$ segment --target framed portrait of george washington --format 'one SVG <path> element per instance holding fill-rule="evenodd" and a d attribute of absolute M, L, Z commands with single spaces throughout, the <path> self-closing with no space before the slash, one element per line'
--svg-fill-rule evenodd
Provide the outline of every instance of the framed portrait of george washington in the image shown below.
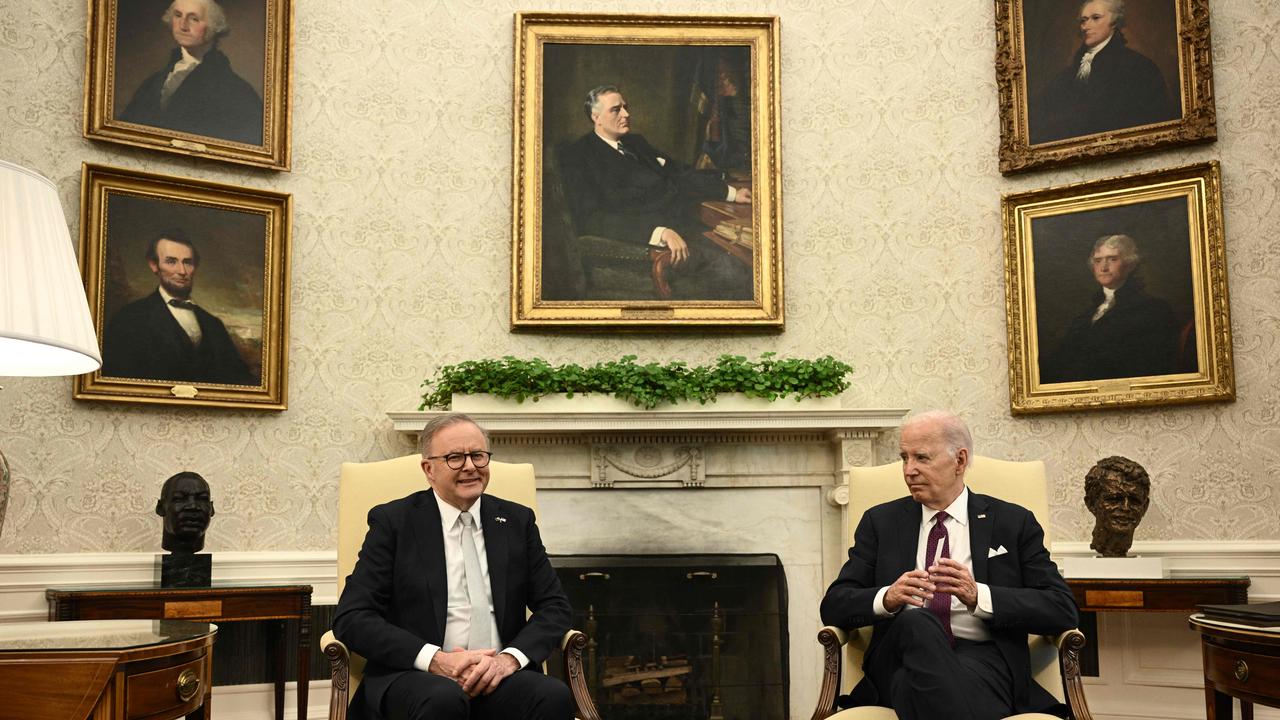
<path fill-rule="evenodd" d="M 290 169 L 292 0 L 90 0 L 88 14 L 83 132 L 87 138 L 279 170 Z"/>
<path fill-rule="evenodd" d="M 997 36 L 996 70 L 999 92 L 1000 126 L 999 167 L 1004 174 L 1174 146 L 1213 141 L 1216 135 L 1208 0 L 995 0 Z"/>
<path fill-rule="evenodd" d="M 286 410 L 291 195 L 88 164 L 82 170 L 80 262 L 93 321 L 102 349 L 102 369 L 74 378 L 74 398 L 86 400 Z"/>
<path fill-rule="evenodd" d="M 1235 392 L 1219 165 L 1217 161 L 1003 196 L 1003 212 L 1011 410 L 1014 414 L 1234 400 Z"/>
<path fill-rule="evenodd" d="M 723 17 L 522 13 L 515 15 L 515 38 L 511 321 L 513 329 L 560 327 L 607 329 L 683 327 L 780 330 L 784 323 L 779 110 L 779 20 L 772 16 Z"/>

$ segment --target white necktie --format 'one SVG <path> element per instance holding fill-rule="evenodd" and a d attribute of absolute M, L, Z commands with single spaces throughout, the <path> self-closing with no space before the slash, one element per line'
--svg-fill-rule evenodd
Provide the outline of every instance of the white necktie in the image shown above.
<path fill-rule="evenodd" d="M 1114 304 L 1114 295 L 1108 295 L 1100 305 L 1099 305 L 1092 318 L 1092 322 L 1096 322 L 1105 315 Z"/>
<path fill-rule="evenodd" d="M 1088 52 L 1083 55 L 1077 74 L 1077 79 L 1081 81 L 1085 81 L 1089 78 L 1091 71 L 1091 63 L 1095 53 L 1091 52 Z"/>
<path fill-rule="evenodd" d="M 495 645 L 491 635 L 490 614 L 488 596 L 484 583 L 473 533 L 474 518 L 469 512 L 463 511 L 458 518 L 463 523 L 462 536 L 462 546 L 468 598 L 471 606 L 470 613 L 470 624 L 467 649 L 492 649 Z"/>

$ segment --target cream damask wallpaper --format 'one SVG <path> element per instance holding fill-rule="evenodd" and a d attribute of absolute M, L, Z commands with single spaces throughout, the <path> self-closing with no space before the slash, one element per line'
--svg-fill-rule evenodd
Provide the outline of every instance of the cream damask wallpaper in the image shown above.
<path fill-rule="evenodd" d="M 1217 144 L 1004 179 L 997 173 L 997 107 L 992 0 L 921 2 L 878 0 L 548 2 L 535 7 L 496 0 L 297 1 L 293 172 L 279 175 L 86 141 L 80 135 L 86 6 L 81 0 L 9 0 L 0 13 L 0 157 L 38 170 L 58 183 L 74 236 L 78 231 L 80 165 L 85 161 L 281 190 L 295 196 L 289 411 L 275 414 L 74 403 L 69 379 L 9 379 L 0 395 L 0 444 L 14 468 L 13 496 L 0 543 L 2 553 L 141 551 L 155 548 L 160 530 L 152 512 L 161 480 L 180 469 L 196 469 L 213 483 L 217 512 L 207 546 L 213 550 L 316 550 L 332 548 L 337 467 L 341 461 L 378 459 L 409 451 L 383 413 L 415 407 L 419 382 L 441 363 L 505 354 L 538 354 L 555 361 L 603 359 L 634 352 L 644 358 L 704 361 L 722 353 L 835 354 L 858 367 L 846 405 L 954 408 L 968 416 L 984 455 L 1048 459 L 1058 540 L 1087 540 L 1092 522 L 1080 503 L 1084 472 L 1102 455 L 1123 454 L 1142 462 L 1154 476 L 1154 501 L 1139 540 L 1255 540 L 1280 538 L 1280 118 L 1280 6 L 1270 0 L 1215 0 L 1211 3 L 1220 139 Z M 780 336 L 513 334 L 508 333 L 512 13 L 533 9 L 689 13 L 767 13 L 781 15 L 787 331 Z M 1239 400 L 1233 404 L 1021 418 L 1009 415 L 999 194 L 1209 159 L 1221 159 Z"/>

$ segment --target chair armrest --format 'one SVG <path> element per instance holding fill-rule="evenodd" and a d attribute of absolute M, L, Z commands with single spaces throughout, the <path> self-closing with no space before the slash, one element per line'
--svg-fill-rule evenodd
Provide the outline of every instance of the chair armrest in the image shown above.
<path fill-rule="evenodd" d="M 850 640 L 850 634 L 836 626 L 824 626 L 817 635 L 817 639 L 824 649 L 824 657 L 822 683 L 816 707 L 811 720 L 824 720 L 835 712 L 835 701 L 839 688 L 842 658 L 842 648 Z"/>
<path fill-rule="evenodd" d="M 350 673 L 350 653 L 345 645 L 337 639 L 331 630 L 324 633 L 321 640 L 322 652 L 329 661 L 332 680 L 329 715 L 329 720 L 346 720 L 350 699 L 349 695 Z"/>
<path fill-rule="evenodd" d="M 584 669 L 582 656 L 589 640 L 586 634 L 580 631 L 572 629 L 565 633 L 561 642 L 565 667 L 564 676 L 570 688 L 576 710 L 576 717 L 582 720 L 601 720 L 590 694 Z"/>
<path fill-rule="evenodd" d="M 1059 659 L 1065 696 L 1074 720 L 1092 720 L 1085 696 L 1080 664 L 1080 653 L 1086 643 L 1086 637 L 1080 630 L 1074 628 L 1059 634 L 1053 641 L 1059 652 Z"/>

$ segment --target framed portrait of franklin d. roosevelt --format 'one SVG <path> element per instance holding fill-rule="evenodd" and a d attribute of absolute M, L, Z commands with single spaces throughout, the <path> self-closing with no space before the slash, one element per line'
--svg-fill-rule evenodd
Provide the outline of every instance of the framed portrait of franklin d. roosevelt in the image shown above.
<path fill-rule="evenodd" d="M 74 378 L 74 398 L 88 400 L 283 410 L 286 406 L 291 196 L 275 192 L 86 164 L 82 174 L 80 263 L 92 317 L 102 350 L 102 369 Z"/>
<path fill-rule="evenodd" d="M 90 0 L 86 44 L 84 134 L 87 138 L 284 171 L 290 168 L 292 0 Z"/>
<path fill-rule="evenodd" d="M 1216 161 L 1004 196 L 1003 202 L 1009 371 L 1011 407 L 1014 414 L 1229 400 L 1235 396 L 1219 165 Z"/>
<path fill-rule="evenodd" d="M 771 16 L 722 17 L 522 13 L 515 16 L 515 42 L 511 323 L 514 329 L 557 327 L 608 329 L 685 327 L 780 330 L 783 324 L 779 91 L 779 20 Z"/>
<path fill-rule="evenodd" d="M 1006 174 L 1118 155 L 1215 140 L 1216 131 L 1208 0 L 995 0 L 997 36 L 996 66 L 1000 109 L 1000 171 Z"/>

